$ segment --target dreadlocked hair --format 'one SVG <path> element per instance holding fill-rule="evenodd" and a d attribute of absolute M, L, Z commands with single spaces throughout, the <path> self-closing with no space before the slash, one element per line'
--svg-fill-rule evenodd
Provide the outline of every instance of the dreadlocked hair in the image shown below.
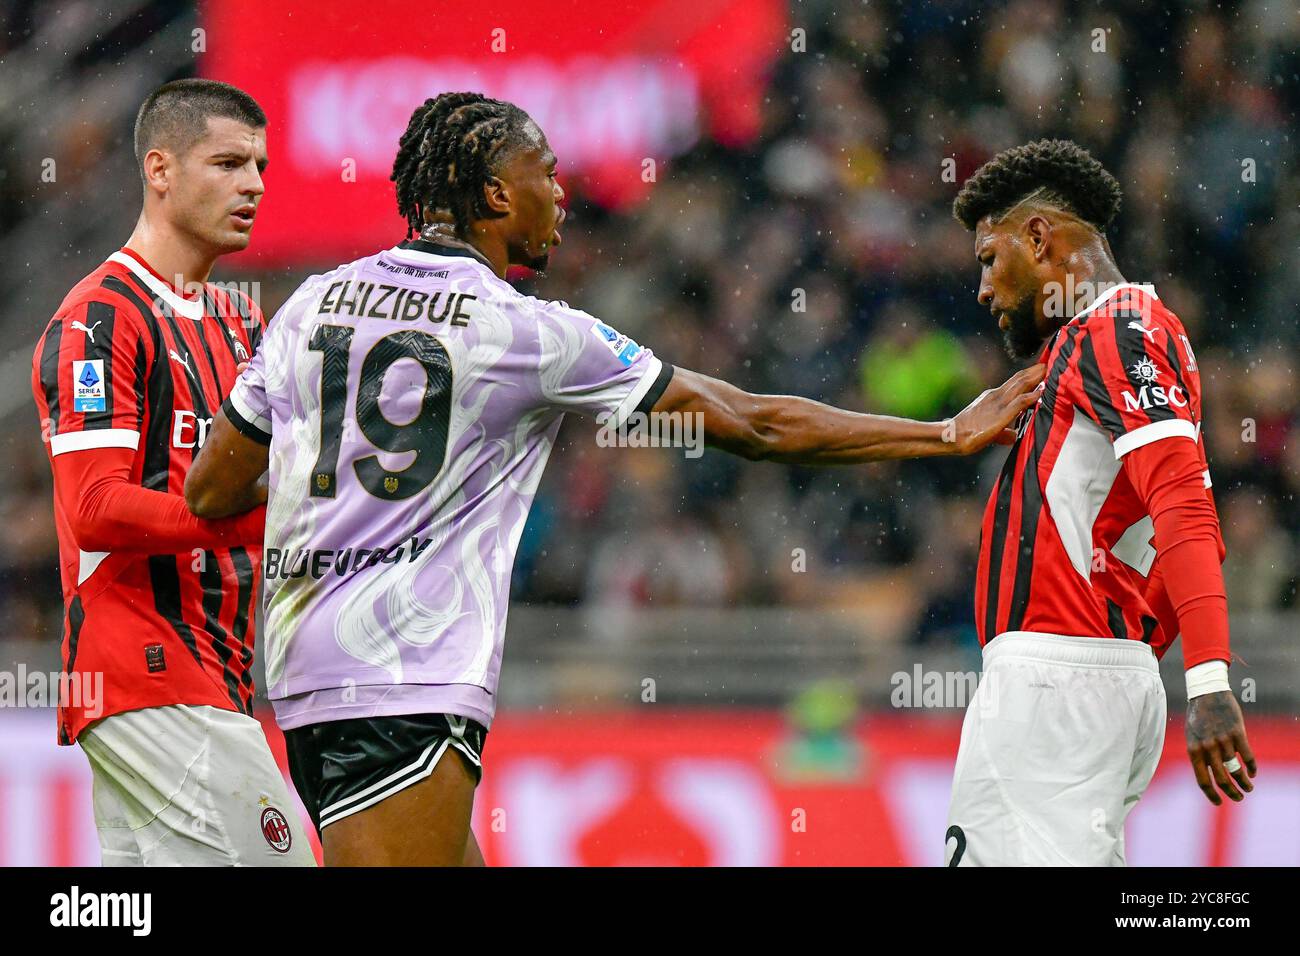
<path fill-rule="evenodd" d="M 1121 189 L 1117 181 L 1086 149 L 1071 141 L 1044 139 L 1005 150 L 981 166 L 964 184 L 953 203 L 953 216 L 969 230 L 973 230 L 981 219 L 990 214 L 996 221 L 1031 194 L 1076 216 L 1103 232 L 1117 216 L 1121 201 Z"/>
<path fill-rule="evenodd" d="M 490 217 L 483 191 L 506 147 L 520 141 L 528 115 L 513 104 L 468 92 L 454 92 L 428 99 L 413 112 L 399 145 L 390 179 L 395 183 L 398 210 L 407 222 L 407 236 L 418 235 L 424 224 L 424 209 L 446 210 L 452 215 L 457 234 L 464 237 L 472 220 Z"/>

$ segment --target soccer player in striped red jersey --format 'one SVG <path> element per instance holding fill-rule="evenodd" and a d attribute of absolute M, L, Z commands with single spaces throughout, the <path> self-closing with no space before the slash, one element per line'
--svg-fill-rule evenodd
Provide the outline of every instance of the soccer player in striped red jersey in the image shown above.
<path fill-rule="evenodd" d="M 1156 662 L 1181 633 L 1188 694 L 1187 742 L 1197 782 L 1211 801 L 1242 800 L 1256 769 L 1237 702 L 1228 685 L 1228 613 L 1220 566 L 1224 553 L 1201 430 L 1201 382 L 1191 343 L 1181 322 L 1151 286 L 1128 283 L 1119 272 L 1104 231 L 1120 208 L 1120 185 L 1088 152 L 1070 141 L 1042 141 L 1010 149 L 989 161 L 965 183 L 954 204 L 955 217 L 974 232 L 981 271 L 978 300 L 994 313 L 1014 359 L 1037 357 L 1046 369 L 1041 398 L 1018 422 L 1018 437 L 992 490 L 982 528 L 975 601 L 985 674 L 964 722 L 946 838 L 949 865 L 1123 865 L 1125 819 L 1155 773 L 1164 740 L 1167 705 Z"/>
<path fill-rule="evenodd" d="M 32 386 L 53 471 L 61 574 L 66 610 L 62 648 L 66 684 L 58 712 L 60 744 L 80 743 L 94 773 L 94 809 L 105 865 L 313 863 L 285 786 L 251 706 L 254 623 L 265 511 L 254 494 L 241 518 L 208 521 L 190 515 L 181 492 L 186 475 L 220 405 L 259 342 L 266 321 L 253 299 L 206 282 L 217 257 L 247 247 L 266 166 L 265 115 L 248 94 L 212 80 L 183 80 L 165 85 L 145 99 L 136 121 L 135 144 L 144 183 L 143 211 L 129 242 L 71 290 L 46 328 L 33 355 Z"/>

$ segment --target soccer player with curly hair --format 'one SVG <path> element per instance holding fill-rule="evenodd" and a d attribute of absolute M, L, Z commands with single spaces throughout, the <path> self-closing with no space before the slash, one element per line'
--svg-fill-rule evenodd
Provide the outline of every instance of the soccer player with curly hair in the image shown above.
<path fill-rule="evenodd" d="M 1013 148 L 995 156 L 966 181 L 953 204 L 954 216 L 973 233 L 980 274 L 978 301 L 992 312 L 1013 358 L 1036 358 L 1046 372 L 1041 399 L 1017 422 L 1017 436 L 990 496 L 984 517 L 975 592 L 976 621 L 984 659 L 983 679 L 966 715 L 955 771 L 946 839 L 948 865 L 1123 865 L 1125 818 L 1151 781 L 1163 747 L 1167 703 L 1156 663 L 1181 633 L 1188 699 L 1186 736 L 1196 780 L 1210 801 L 1242 800 L 1257 769 L 1228 680 L 1229 627 L 1221 564 L 1224 553 L 1201 431 L 1202 382 L 1184 325 L 1149 285 L 1130 283 L 1120 273 L 1106 235 L 1120 208 L 1119 184 L 1086 150 L 1071 141 L 1045 140 Z"/>

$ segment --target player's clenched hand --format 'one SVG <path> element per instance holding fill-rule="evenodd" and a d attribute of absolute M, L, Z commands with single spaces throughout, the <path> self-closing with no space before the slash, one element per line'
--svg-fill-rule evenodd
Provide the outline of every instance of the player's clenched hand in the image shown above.
<path fill-rule="evenodd" d="M 986 390 L 948 423 L 955 452 L 964 455 L 979 451 L 991 443 L 1010 444 L 1015 440 L 1015 434 L 1010 427 L 1020 413 L 1038 400 L 1046 368 L 1043 364 L 1038 363 L 1016 373 L 1001 386 Z"/>
<path fill-rule="evenodd" d="M 1194 697 L 1188 704 L 1186 731 L 1188 752 L 1198 785 L 1213 805 L 1222 805 L 1219 789 L 1233 801 L 1240 801 L 1254 788 L 1250 780 L 1256 775 L 1256 762 L 1247 740 L 1243 718 L 1238 702 L 1231 691 L 1220 691 Z"/>

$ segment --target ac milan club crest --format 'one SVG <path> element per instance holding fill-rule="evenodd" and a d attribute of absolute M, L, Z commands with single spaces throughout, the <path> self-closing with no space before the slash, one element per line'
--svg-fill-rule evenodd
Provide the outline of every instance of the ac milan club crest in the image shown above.
<path fill-rule="evenodd" d="M 261 829 L 265 838 L 272 848 L 281 853 L 287 853 L 291 846 L 292 839 L 291 830 L 283 814 L 274 807 L 266 807 L 261 816 Z"/>

